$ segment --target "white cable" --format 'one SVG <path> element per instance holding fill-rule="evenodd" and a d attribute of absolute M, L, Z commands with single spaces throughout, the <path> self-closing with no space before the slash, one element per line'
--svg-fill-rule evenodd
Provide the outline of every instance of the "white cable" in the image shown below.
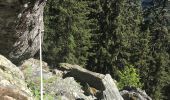
<path fill-rule="evenodd" d="M 40 36 L 40 69 L 41 75 L 40 73 L 41 81 L 40 87 L 41 85 L 40 89 L 41 87 L 40 91 L 41 99 L 39 100 L 43 100 L 43 76 L 42 63 L 42 35 L 41 31 L 39 31 L 40 33 L 39 38 Z"/>

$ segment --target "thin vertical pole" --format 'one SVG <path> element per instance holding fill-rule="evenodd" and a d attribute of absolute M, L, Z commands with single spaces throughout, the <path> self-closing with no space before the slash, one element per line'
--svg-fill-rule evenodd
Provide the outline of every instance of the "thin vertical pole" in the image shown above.
<path fill-rule="evenodd" d="M 40 73 L 41 81 L 41 85 L 40 83 L 41 89 L 40 88 L 41 92 L 40 90 L 41 94 L 40 92 L 41 95 L 41 100 L 43 100 L 43 75 L 42 62 L 42 35 L 41 31 L 39 31 L 40 33 L 40 37 L 39 35 L 40 39 L 40 69 L 41 75 Z"/>

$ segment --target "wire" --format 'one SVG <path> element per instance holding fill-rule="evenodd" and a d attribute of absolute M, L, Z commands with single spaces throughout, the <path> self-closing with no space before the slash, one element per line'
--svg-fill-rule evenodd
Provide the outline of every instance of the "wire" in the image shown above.
<path fill-rule="evenodd" d="M 39 45 L 40 43 L 40 69 L 41 75 L 40 73 L 41 80 L 40 87 L 41 85 L 40 89 L 41 88 L 40 90 L 41 94 L 40 92 L 41 98 L 41 100 L 43 100 L 43 76 L 42 63 L 42 34 L 39 30 L 40 34 L 39 36 L 40 40 L 38 41 L 40 41 Z"/>

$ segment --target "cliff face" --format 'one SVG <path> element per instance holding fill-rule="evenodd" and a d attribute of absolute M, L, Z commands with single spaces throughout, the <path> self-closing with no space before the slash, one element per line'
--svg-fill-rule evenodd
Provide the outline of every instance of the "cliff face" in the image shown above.
<path fill-rule="evenodd" d="M 39 49 L 39 36 L 41 32 L 43 36 L 44 27 L 43 20 L 43 12 L 46 0 L 0 0 L 0 54 L 2 54 L 8 58 L 15 62 L 19 62 L 20 61 L 31 57 L 35 55 L 35 54 Z"/>

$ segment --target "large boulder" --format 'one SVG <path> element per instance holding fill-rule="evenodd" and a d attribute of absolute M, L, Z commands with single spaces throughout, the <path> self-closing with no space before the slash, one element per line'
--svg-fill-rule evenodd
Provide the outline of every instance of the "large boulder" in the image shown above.
<path fill-rule="evenodd" d="M 41 33 L 43 34 L 44 29 L 43 18 L 43 12 L 46 0 L 0 0 L 0 53 L 8 58 L 10 58 L 13 62 L 17 63 L 21 61 L 22 60 L 27 59 L 34 56 L 39 49 L 39 37 Z"/>
<path fill-rule="evenodd" d="M 102 100 L 123 100 L 123 99 L 119 92 L 115 82 L 111 77 L 109 74 L 104 75 L 102 74 L 96 73 L 85 69 L 80 66 L 76 65 L 73 65 L 65 63 L 61 63 L 59 67 L 60 70 L 65 71 L 65 75 L 64 73 L 63 77 L 74 77 L 75 80 L 79 82 L 81 83 L 79 84 L 85 84 L 85 88 L 86 87 L 88 88 L 83 90 L 85 91 L 83 92 L 86 92 L 94 97 L 94 95 L 97 99 Z M 88 86 L 86 86 L 87 83 Z"/>
<path fill-rule="evenodd" d="M 27 84 L 25 83 L 25 79 L 23 74 L 19 69 L 18 67 L 17 67 L 13 64 L 7 59 L 4 57 L 0 55 L 0 100 L 33 100 L 32 93 L 31 94 L 30 89 L 27 88 Z"/>

